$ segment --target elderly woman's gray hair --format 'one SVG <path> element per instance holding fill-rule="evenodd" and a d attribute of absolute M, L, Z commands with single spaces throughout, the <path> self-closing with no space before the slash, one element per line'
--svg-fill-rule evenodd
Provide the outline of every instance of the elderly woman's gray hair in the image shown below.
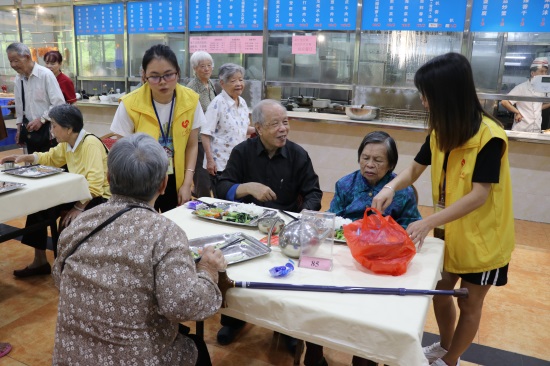
<path fill-rule="evenodd" d="M 195 69 L 201 62 L 205 61 L 210 62 L 212 67 L 214 67 L 214 62 L 212 57 L 208 52 L 204 51 L 195 51 L 190 58 L 190 62 L 192 69 Z"/>
<path fill-rule="evenodd" d="M 275 100 L 271 99 L 265 99 L 257 103 L 254 108 L 252 114 L 252 122 L 255 123 L 259 123 L 261 127 L 262 126 L 264 125 L 265 121 L 265 117 L 264 110 L 266 106 L 275 106 L 280 108 L 286 111 L 286 108 L 279 102 Z"/>
<path fill-rule="evenodd" d="M 244 78 L 245 74 L 245 70 L 242 66 L 232 63 L 227 63 L 220 66 L 219 71 L 219 76 L 218 74 L 219 79 L 225 83 L 227 83 L 229 79 L 235 75 L 235 74 L 240 73 L 243 78 Z"/>
<path fill-rule="evenodd" d="M 81 111 L 76 107 L 72 105 L 68 104 L 61 104 L 53 107 L 49 112 L 49 117 L 53 119 L 56 123 L 62 127 L 67 128 L 71 128 L 74 132 L 78 133 L 82 130 L 83 126 L 83 117 Z"/>
<path fill-rule="evenodd" d="M 149 201 L 154 198 L 166 176 L 168 167 L 168 159 L 166 153 L 162 147 L 155 139 L 148 135 L 143 133 L 138 133 L 123 138 L 115 143 L 109 153 L 108 158 L 108 174 L 111 193 L 126 196 L 145 201 Z"/>
<path fill-rule="evenodd" d="M 365 146 L 372 143 L 383 144 L 386 148 L 388 163 L 389 171 L 393 171 L 397 165 L 398 159 L 398 153 L 396 144 L 394 139 L 387 133 L 383 131 L 374 131 L 367 134 L 363 139 L 358 149 L 358 162 L 359 162 Z"/>
<path fill-rule="evenodd" d="M 14 42 L 9 45 L 6 49 L 6 53 L 13 52 L 20 56 L 29 56 L 30 58 L 31 54 L 30 49 L 25 44 L 17 42 Z"/>

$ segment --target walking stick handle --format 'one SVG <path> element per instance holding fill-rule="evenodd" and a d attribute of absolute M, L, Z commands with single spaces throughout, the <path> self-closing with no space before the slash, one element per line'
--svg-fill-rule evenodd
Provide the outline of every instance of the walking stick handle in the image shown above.
<path fill-rule="evenodd" d="M 454 292 L 453 296 L 459 298 L 467 298 L 469 294 L 468 289 L 466 288 L 458 288 L 460 289 L 455 289 Z"/>

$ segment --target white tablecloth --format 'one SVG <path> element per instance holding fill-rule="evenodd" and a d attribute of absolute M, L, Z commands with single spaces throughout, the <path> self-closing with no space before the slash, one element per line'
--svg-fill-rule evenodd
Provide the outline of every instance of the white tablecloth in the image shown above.
<path fill-rule="evenodd" d="M 233 288 L 227 292 L 228 308 L 222 309 L 222 313 L 286 334 L 338 350 L 390 365 L 429 365 L 422 353 L 421 342 L 426 315 L 430 302 L 430 296 L 409 296 L 304 292 Z M 272 278 L 268 273 L 269 268 L 285 264 L 288 258 L 283 255 L 278 247 L 272 247 L 272 254 L 230 266 L 227 271 L 230 278 L 237 281 L 276 282 L 298 284 L 377 287 L 419 289 L 433 289 L 440 276 L 443 257 L 443 241 L 433 238 L 427 238 L 422 249 L 410 263 L 406 274 L 397 277 L 373 274 L 353 259 L 346 245 L 334 245 L 333 271 L 328 272 L 297 267 L 287 278 Z M 189 209 L 180 207 L 163 214 L 184 229 L 190 239 L 203 236 L 241 231 L 258 238 L 266 236 L 255 229 L 212 222 L 192 216 Z"/>
<path fill-rule="evenodd" d="M 65 203 L 86 199 L 91 199 L 87 180 L 81 174 L 62 173 L 40 178 L 27 178 L 15 176 L 0 172 L 0 181 L 14 182 L 27 184 L 23 188 L 0 194 L 0 222 L 4 222 Z"/>

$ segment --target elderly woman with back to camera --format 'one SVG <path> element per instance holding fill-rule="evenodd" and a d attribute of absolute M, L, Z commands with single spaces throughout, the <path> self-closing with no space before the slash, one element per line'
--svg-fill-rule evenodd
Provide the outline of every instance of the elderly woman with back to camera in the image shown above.
<path fill-rule="evenodd" d="M 149 135 L 138 133 L 121 139 L 114 144 L 108 156 L 108 176 L 113 196 L 108 202 L 84 213 L 61 234 L 60 241 L 60 252 L 53 269 L 54 284 L 59 288 L 59 303 L 53 359 L 53 365 L 104 365 L 108 364 L 173 365 L 208 365 L 210 360 L 206 346 L 201 339 L 181 332 L 180 322 L 204 319 L 216 313 L 221 306 L 222 296 L 217 284 L 219 271 L 224 271 L 227 263 L 220 250 L 206 246 L 197 265 L 191 254 L 185 232 L 172 221 L 156 212 L 153 205 L 168 183 L 168 160 L 163 148 Z"/>
<path fill-rule="evenodd" d="M 144 85 L 122 97 L 111 126 L 111 131 L 122 136 L 127 136 L 133 133 L 140 132 L 146 133 L 158 140 L 165 150 L 169 161 L 169 183 L 165 193 L 158 198 L 155 207 L 164 213 L 190 200 L 198 146 L 198 132 L 204 121 L 204 114 L 197 93 L 179 84 L 180 69 L 175 53 L 166 45 L 159 44 L 151 47 L 145 52 L 142 62 Z"/>
<path fill-rule="evenodd" d="M 193 53 L 190 59 L 190 63 L 196 77 L 188 83 L 187 87 L 193 90 L 199 94 L 199 101 L 204 112 L 206 112 L 208 107 L 211 102 L 217 95 L 214 85 L 210 79 L 214 66 L 214 62 L 210 54 L 204 51 L 198 51 Z M 194 188 L 193 194 L 197 197 L 210 196 L 210 181 L 209 174 L 203 166 L 204 154 L 205 154 L 200 133 L 199 134 L 197 160 L 195 168 L 195 173 L 193 178 Z"/>
<path fill-rule="evenodd" d="M 210 173 L 211 183 L 211 190 L 215 195 L 215 186 L 218 177 L 225 168 L 232 149 L 241 142 L 245 140 L 247 136 L 255 132 L 254 127 L 250 125 L 249 111 L 246 102 L 241 96 L 244 90 L 244 79 L 245 71 L 243 67 L 232 63 L 226 63 L 219 68 L 219 80 L 223 91 L 209 104 L 206 114 L 206 122 L 201 132 L 203 145 L 205 152 L 205 160 L 202 165 Z"/>

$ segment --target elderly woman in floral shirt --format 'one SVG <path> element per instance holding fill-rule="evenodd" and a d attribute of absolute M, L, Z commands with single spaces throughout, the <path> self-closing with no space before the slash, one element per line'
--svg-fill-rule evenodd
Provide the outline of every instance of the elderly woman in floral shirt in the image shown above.
<path fill-rule="evenodd" d="M 166 189 L 168 160 L 163 148 L 150 136 L 139 133 L 120 139 L 110 151 L 108 159 L 108 175 L 113 195 L 108 202 L 83 213 L 62 233 L 59 242 L 60 251 L 53 268 L 54 283 L 60 290 L 53 365 L 123 365 L 196 365 L 198 355 L 200 365 L 209 364 L 208 351 L 201 353 L 194 344 L 200 342 L 178 332 L 180 322 L 204 319 L 218 312 L 222 299 L 217 285 L 218 271 L 224 271 L 227 265 L 221 251 L 206 247 L 197 265 L 191 256 L 186 235 L 175 223 L 156 212 L 153 206 L 156 199 Z M 99 231 L 88 237 L 91 232 L 116 214 L 122 214 Z"/>
<path fill-rule="evenodd" d="M 245 140 L 247 136 L 255 132 L 254 127 L 250 125 L 249 111 L 246 102 L 241 96 L 244 90 L 244 79 L 245 71 L 243 67 L 232 63 L 222 64 L 219 70 L 219 80 L 223 90 L 220 94 L 215 97 L 209 105 L 206 112 L 206 122 L 201 131 L 203 145 L 205 153 L 205 159 L 203 166 L 211 176 L 212 188 L 214 193 L 217 178 L 225 168 L 231 152 L 234 147 Z"/>

